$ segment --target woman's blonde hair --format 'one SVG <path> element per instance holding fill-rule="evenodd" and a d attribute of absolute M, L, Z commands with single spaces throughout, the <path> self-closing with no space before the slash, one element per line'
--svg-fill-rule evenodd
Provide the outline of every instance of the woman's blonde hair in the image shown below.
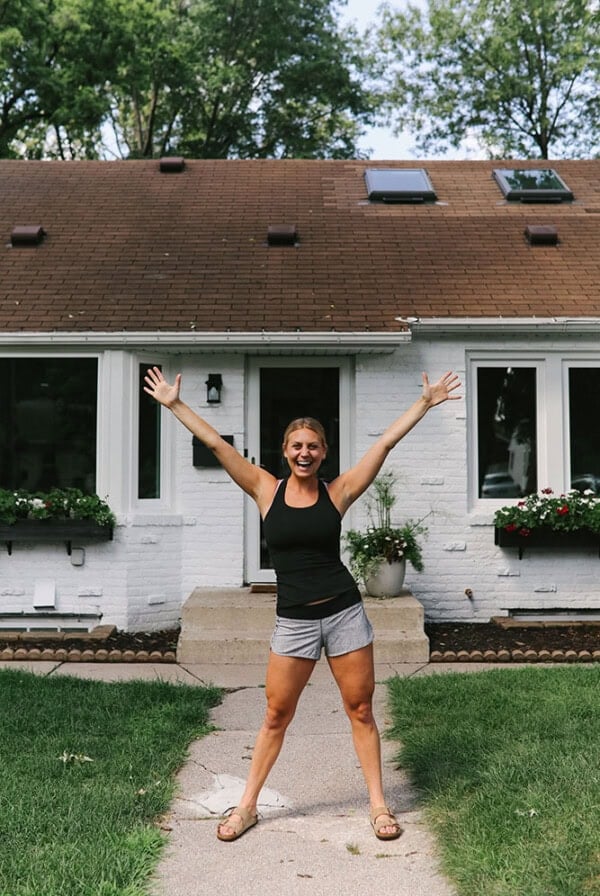
<path fill-rule="evenodd" d="M 317 419 L 310 417 L 303 417 L 295 419 L 288 424 L 284 433 L 282 447 L 284 451 L 288 440 L 292 432 L 301 429 L 308 429 L 316 433 L 320 439 L 325 450 L 329 449 L 328 448 L 325 431 L 323 426 Z"/>

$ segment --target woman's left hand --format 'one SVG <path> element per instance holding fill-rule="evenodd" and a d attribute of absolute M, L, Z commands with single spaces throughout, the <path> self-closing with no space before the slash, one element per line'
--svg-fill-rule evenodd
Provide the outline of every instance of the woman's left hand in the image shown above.
<path fill-rule="evenodd" d="M 422 397 L 428 404 L 431 408 L 447 400 L 456 400 L 461 398 L 461 396 L 452 394 L 456 389 L 460 387 L 461 383 L 457 375 L 452 371 L 447 371 L 435 384 L 430 384 L 426 371 L 422 373 L 423 387 Z"/>

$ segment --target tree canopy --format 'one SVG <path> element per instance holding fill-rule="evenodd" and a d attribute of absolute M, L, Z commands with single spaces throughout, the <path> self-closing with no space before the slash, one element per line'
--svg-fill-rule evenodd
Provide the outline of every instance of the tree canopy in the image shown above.
<path fill-rule="evenodd" d="M 600 10 L 594 0 L 429 0 L 426 12 L 409 4 L 405 11 L 395 11 L 386 6 L 376 40 L 381 74 L 387 84 L 382 94 L 384 111 L 398 131 L 408 129 L 416 134 L 416 146 L 421 153 L 439 153 L 474 142 L 491 157 L 584 157 L 598 154 L 600 130 Z"/>
<path fill-rule="evenodd" d="M 175 152 L 199 158 L 355 157 L 357 140 L 370 118 L 372 99 L 361 83 L 362 64 L 356 33 L 340 29 L 337 0 L 17 0 L 0 0 L 0 156 L 34 158 L 154 157 Z"/>

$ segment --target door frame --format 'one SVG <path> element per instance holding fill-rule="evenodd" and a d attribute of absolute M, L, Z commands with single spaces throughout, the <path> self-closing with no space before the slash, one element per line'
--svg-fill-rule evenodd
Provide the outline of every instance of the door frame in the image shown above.
<path fill-rule="evenodd" d="M 353 358 L 346 356 L 315 356 L 293 355 L 288 357 L 272 356 L 253 356 L 247 358 L 246 381 L 246 435 L 247 457 L 253 462 L 259 462 L 260 436 L 260 369 L 267 367 L 326 367 L 337 368 L 339 372 L 339 456 L 340 471 L 350 467 L 352 454 L 352 426 L 354 418 L 354 377 Z M 247 583 L 271 584 L 275 582 L 275 570 L 260 568 L 260 516 L 254 501 L 246 495 L 245 502 L 245 515 L 244 576 Z"/>

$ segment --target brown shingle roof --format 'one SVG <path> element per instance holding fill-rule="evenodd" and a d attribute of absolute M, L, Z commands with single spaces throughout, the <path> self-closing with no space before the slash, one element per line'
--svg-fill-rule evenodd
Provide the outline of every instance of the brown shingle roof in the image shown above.
<path fill-rule="evenodd" d="M 31 162 L 0 160 L 0 333 L 24 331 L 296 331 L 394 331 L 400 328 L 396 316 L 467 316 L 592 316 L 600 314 L 600 161 L 535 162 L 440 161 L 436 162 L 286 161 L 187 161 L 181 174 L 160 174 L 158 161 L 106 162 Z M 575 202 L 562 205 L 506 203 L 491 174 L 493 167 L 554 167 L 575 193 Z M 363 175 L 366 167 L 426 167 L 440 200 L 434 205 L 383 205 L 368 202 Z M 267 230 L 272 224 L 296 224 L 300 243 L 297 247 L 267 247 Z M 47 233 L 42 243 L 34 247 L 11 247 L 11 231 L 19 225 L 40 225 Z M 523 233 L 527 225 L 553 225 L 558 229 L 559 246 L 530 246 Z"/>

